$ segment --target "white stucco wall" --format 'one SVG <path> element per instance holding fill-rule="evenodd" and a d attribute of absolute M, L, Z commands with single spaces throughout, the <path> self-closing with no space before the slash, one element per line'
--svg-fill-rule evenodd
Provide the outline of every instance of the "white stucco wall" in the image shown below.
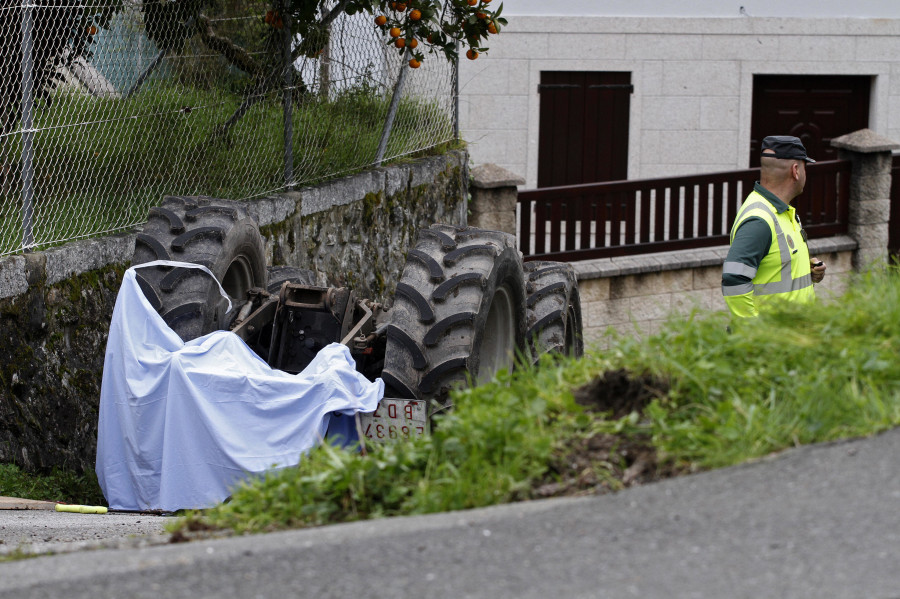
<path fill-rule="evenodd" d="M 504 12 L 510 25 L 491 40 L 489 53 L 474 61 L 460 61 L 460 126 L 475 164 L 493 162 L 526 178 L 526 188 L 536 187 L 538 151 L 539 84 L 541 71 L 630 71 L 635 90 L 631 98 L 628 178 L 646 178 L 744 168 L 748 166 L 753 75 L 758 74 L 865 75 L 873 77 L 869 126 L 881 135 L 900 140 L 900 2 L 855 2 L 860 11 L 883 5 L 880 14 L 897 18 L 762 18 L 742 16 L 727 18 L 687 18 L 583 16 L 527 16 L 527 11 L 564 3 L 529 0 L 506 0 Z M 585 0 L 573 3 L 589 13 L 626 2 Z M 633 1 L 633 8 L 676 3 Z M 749 12 L 775 2 L 745 2 Z M 838 7 L 838 2 L 819 2 L 815 5 Z"/>

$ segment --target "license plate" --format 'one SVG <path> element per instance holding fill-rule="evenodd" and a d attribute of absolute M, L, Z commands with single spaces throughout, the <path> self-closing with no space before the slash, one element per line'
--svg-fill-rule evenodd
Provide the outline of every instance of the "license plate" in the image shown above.
<path fill-rule="evenodd" d="M 428 429 L 427 406 L 425 401 L 403 399 L 383 398 L 374 413 L 359 413 L 359 429 L 361 436 L 376 442 L 424 436 Z"/>

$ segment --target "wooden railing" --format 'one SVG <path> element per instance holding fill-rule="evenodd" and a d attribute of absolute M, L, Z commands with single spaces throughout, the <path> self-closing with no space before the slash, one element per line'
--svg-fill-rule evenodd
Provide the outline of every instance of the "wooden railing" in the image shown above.
<path fill-rule="evenodd" d="M 746 170 L 646 180 L 632 180 L 539 189 L 520 192 L 518 198 L 518 227 L 519 245 L 527 260 L 544 259 L 570 261 L 714 246 L 727 244 L 732 223 L 741 204 L 759 177 L 759 168 Z M 805 229 L 811 238 L 847 233 L 851 163 L 839 160 L 808 165 L 805 191 L 794 201 Z"/>

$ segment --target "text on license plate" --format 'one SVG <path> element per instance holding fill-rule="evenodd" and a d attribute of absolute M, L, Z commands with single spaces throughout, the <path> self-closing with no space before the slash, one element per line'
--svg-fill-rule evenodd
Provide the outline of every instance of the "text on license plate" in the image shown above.
<path fill-rule="evenodd" d="M 359 413 L 361 433 L 368 439 L 376 441 L 416 437 L 425 435 L 427 430 L 427 410 L 426 401 L 401 399 L 383 398 L 374 413 Z"/>

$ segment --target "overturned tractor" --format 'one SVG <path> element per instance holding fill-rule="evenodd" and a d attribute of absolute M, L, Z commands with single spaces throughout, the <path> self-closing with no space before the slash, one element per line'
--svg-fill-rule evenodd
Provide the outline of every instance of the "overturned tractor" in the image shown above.
<path fill-rule="evenodd" d="M 436 224 L 421 231 L 408 256 L 389 307 L 356 295 L 352 289 L 316 286 L 313 272 L 293 267 L 266 267 L 264 243 L 257 226 L 241 203 L 200 197 L 166 197 L 161 205 L 150 209 L 147 223 L 138 237 L 132 264 L 169 260 L 206 265 L 232 299 L 232 310 L 219 291 L 219 285 L 202 270 L 161 266 L 140 269 L 137 278 L 144 295 L 173 331 L 186 341 L 216 330 L 231 330 L 272 367 L 296 374 L 304 369 L 321 349 L 334 341 L 348 346 L 358 371 L 370 380 L 381 377 L 385 384 L 385 397 L 376 413 L 362 416 L 357 423 L 360 436 L 372 439 L 424 434 L 432 414 L 449 406 L 449 390 L 458 386 L 489 381 L 499 370 L 512 367 L 517 356 L 537 357 L 549 351 L 577 356 L 582 353 L 580 300 L 574 272 L 570 264 L 551 262 L 523 262 L 513 236 L 501 232 Z"/>

